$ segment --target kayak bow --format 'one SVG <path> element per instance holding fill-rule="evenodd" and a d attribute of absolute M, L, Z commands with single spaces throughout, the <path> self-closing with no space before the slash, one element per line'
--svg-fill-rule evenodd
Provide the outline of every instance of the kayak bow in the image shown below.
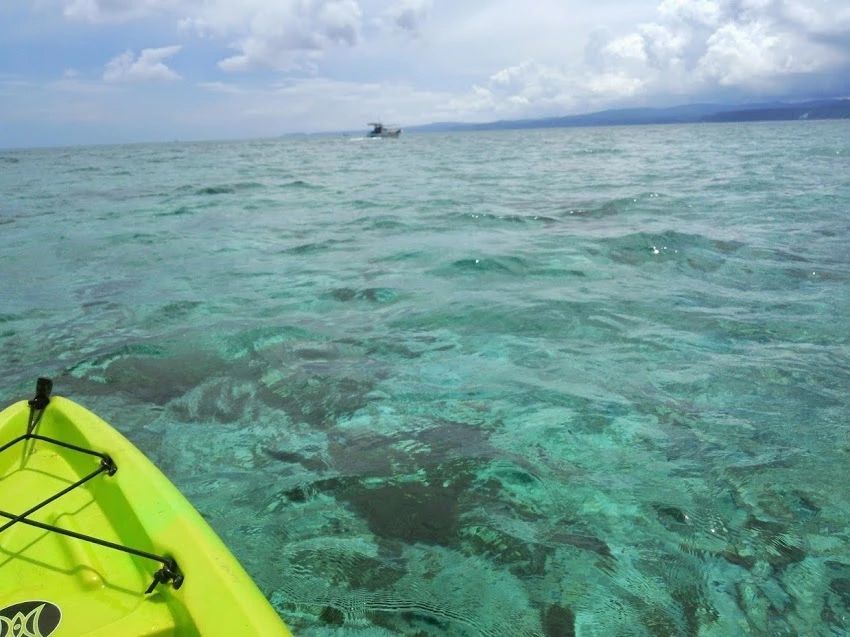
<path fill-rule="evenodd" d="M 0 412 L 0 637 L 126 636 L 163 637 L 169 635 L 214 637 L 248 636 L 283 637 L 292 635 L 259 589 L 203 518 L 167 478 L 120 433 L 98 417 L 68 399 L 49 396 L 52 382 L 40 378 L 36 398 L 15 404 Z"/>

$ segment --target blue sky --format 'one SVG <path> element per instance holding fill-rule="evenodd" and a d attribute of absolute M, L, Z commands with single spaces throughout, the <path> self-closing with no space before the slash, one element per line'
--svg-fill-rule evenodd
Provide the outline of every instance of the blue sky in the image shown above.
<path fill-rule="evenodd" d="M 3 0 L 0 4 L 0 147 L 276 136 L 285 133 L 359 129 L 374 119 L 404 126 L 440 121 L 485 121 L 570 114 L 620 106 L 669 105 L 698 101 L 734 102 L 850 95 L 850 3 L 843 0 L 537 0 L 532 3 L 508 0 Z"/>

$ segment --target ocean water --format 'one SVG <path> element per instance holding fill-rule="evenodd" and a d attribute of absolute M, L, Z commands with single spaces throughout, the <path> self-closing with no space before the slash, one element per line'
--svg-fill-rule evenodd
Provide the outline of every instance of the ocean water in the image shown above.
<path fill-rule="evenodd" d="M 392 636 L 847 635 L 850 625 L 850 121 L 406 135 L 397 140 L 318 138 L 0 151 L 0 363 L 3 403 L 30 396 L 37 375 L 53 376 L 57 389 L 112 422 L 158 464 L 214 526 L 298 636 Z"/>

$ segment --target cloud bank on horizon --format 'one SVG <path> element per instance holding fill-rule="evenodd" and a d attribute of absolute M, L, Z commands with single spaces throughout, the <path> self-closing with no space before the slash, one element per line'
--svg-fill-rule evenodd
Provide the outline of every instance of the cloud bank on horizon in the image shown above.
<path fill-rule="evenodd" d="M 843 96 L 850 94 L 850 7 L 845 0 L 613 0 L 580 1 L 537 0 L 532 6 L 512 0 L 442 2 L 438 0 L 161 0 L 14 0 L 0 8 L 0 116 L 7 124 L 7 135 L 0 128 L 0 146 L 184 138 L 266 136 L 289 132 L 351 129 L 377 118 L 408 126 L 435 121 L 483 121 L 563 115 L 610 107 L 677 104 L 694 101 L 743 101 Z"/>

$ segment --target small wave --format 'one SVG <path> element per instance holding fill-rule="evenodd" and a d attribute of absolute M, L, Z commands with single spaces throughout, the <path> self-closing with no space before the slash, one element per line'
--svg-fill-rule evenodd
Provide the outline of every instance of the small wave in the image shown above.
<path fill-rule="evenodd" d="M 375 263 L 389 263 L 402 262 L 420 259 L 428 256 L 428 253 L 423 251 L 409 250 L 391 254 L 371 261 Z"/>
<path fill-rule="evenodd" d="M 81 166 L 83 167 L 70 168 L 64 172 L 67 174 L 90 173 L 101 172 L 101 169 L 96 166 Z"/>
<path fill-rule="evenodd" d="M 10 157 L 0 156 L 0 163 L 16 164 L 20 162 L 20 159 L 15 157 Z"/>
<path fill-rule="evenodd" d="M 238 191 L 259 190 L 265 188 L 265 184 L 260 182 L 250 181 L 245 182 L 238 182 L 232 186 Z"/>
<path fill-rule="evenodd" d="M 159 234 L 146 232 L 137 232 L 133 233 L 127 233 L 114 235 L 108 239 L 112 245 L 130 245 L 134 244 L 149 245 L 153 245 L 162 241 L 163 237 Z"/>
<path fill-rule="evenodd" d="M 409 227 L 408 225 L 397 218 L 392 216 L 363 216 L 351 221 L 349 225 L 369 230 L 389 230 Z"/>
<path fill-rule="evenodd" d="M 629 197 L 621 197 L 598 203 L 561 205 L 559 208 L 560 214 L 564 217 L 593 218 L 602 218 L 622 214 L 638 206 L 655 205 L 663 196 L 658 192 L 645 192 Z"/>
<path fill-rule="evenodd" d="M 549 224 L 558 223 L 558 219 L 549 216 L 536 214 L 532 215 L 512 213 L 514 214 L 500 214 L 476 212 L 463 214 L 462 218 L 470 220 L 478 224 L 484 223 L 517 225 L 520 224 Z M 457 215 L 452 215 L 451 219 L 457 219 Z"/>
<path fill-rule="evenodd" d="M 390 288 L 377 287 L 373 288 L 367 288 L 359 290 L 344 287 L 334 289 L 330 292 L 330 296 L 336 300 L 345 302 L 352 301 L 365 301 L 382 304 L 391 303 L 398 299 L 398 293 L 394 290 Z"/>
<path fill-rule="evenodd" d="M 573 153 L 574 156 L 582 156 L 590 154 L 597 155 L 623 155 L 623 149 L 618 147 L 605 147 L 595 146 L 591 147 L 577 148 Z"/>
<path fill-rule="evenodd" d="M 192 209 L 186 206 L 181 206 L 175 209 L 165 212 L 158 213 L 154 216 L 161 217 L 174 216 L 178 216 L 187 215 L 192 213 Z"/>
<path fill-rule="evenodd" d="M 213 186 L 209 186 L 196 190 L 195 194 L 200 195 L 209 195 L 232 194 L 242 191 L 262 189 L 264 185 L 258 182 L 239 182 L 232 184 L 226 184 Z"/>
<path fill-rule="evenodd" d="M 617 214 L 620 212 L 613 204 L 606 204 L 599 208 L 594 208 L 572 207 L 565 209 L 563 213 L 565 216 L 581 218 L 597 218 Z"/>
<path fill-rule="evenodd" d="M 286 183 L 282 184 L 282 188 L 291 189 L 321 189 L 321 186 L 314 184 L 308 182 L 300 179 L 296 179 Z"/>
<path fill-rule="evenodd" d="M 504 220 L 517 223 L 542 223 L 546 225 L 558 223 L 558 219 L 549 216 L 536 214 L 534 215 L 505 215 Z"/>
<path fill-rule="evenodd" d="M 448 269 L 448 273 L 490 273 L 513 274 L 517 275 L 526 273 L 528 270 L 528 264 L 522 258 L 513 256 L 504 256 L 502 257 L 491 257 L 471 258 L 461 259 L 453 262 Z"/>
<path fill-rule="evenodd" d="M 284 325 L 251 328 L 228 336 L 221 344 L 222 354 L 229 359 L 240 358 L 250 354 L 281 347 L 285 343 L 289 341 L 305 342 L 310 340 L 311 334 L 305 330 L 294 326 Z"/>
<path fill-rule="evenodd" d="M 735 241 L 728 241 L 712 239 L 703 235 L 674 232 L 665 232 L 659 234 L 640 232 L 603 240 L 601 242 L 607 246 L 609 258 L 614 262 L 630 265 L 637 265 L 655 260 L 673 260 L 680 259 L 689 266 L 700 271 L 713 271 L 722 266 L 727 256 L 744 247 L 742 243 Z"/>
<path fill-rule="evenodd" d="M 176 301 L 167 304 L 158 310 L 160 317 L 165 320 L 184 319 L 198 307 L 202 305 L 202 303 L 198 301 Z"/>
<path fill-rule="evenodd" d="M 235 192 L 235 188 L 228 186 L 211 186 L 197 190 L 195 194 L 200 195 L 212 195 L 227 194 L 231 194 Z"/>
<path fill-rule="evenodd" d="M 355 199 L 351 201 L 352 207 L 357 210 L 368 210 L 368 209 L 384 207 L 384 205 L 374 200 L 366 199 Z"/>
<path fill-rule="evenodd" d="M 310 254 L 330 249 L 339 244 L 347 243 L 347 241 L 330 239 L 325 241 L 304 243 L 281 251 L 285 253 L 300 255 Z"/>

